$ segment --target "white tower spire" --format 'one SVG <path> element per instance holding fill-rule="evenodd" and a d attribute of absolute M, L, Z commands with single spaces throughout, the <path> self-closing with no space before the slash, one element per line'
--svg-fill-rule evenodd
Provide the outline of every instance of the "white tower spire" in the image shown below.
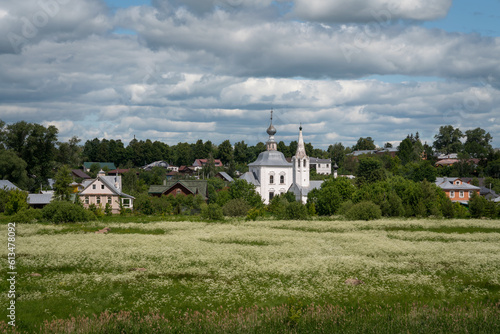
<path fill-rule="evenodd" d="M 292 159 L 293 167 L 293 173 L 294 177 L 293 178 L 294 182 L 299 188 L 304 187 L 309 187 L 310 183 L 309 170 L 310 166 L 309 165 L 309 158 L 306 153 L 303 137 L 302 131 L 302 127 L 300 124 L 299 131 L 299 136 L 297 150 L 295 155 Z"/>

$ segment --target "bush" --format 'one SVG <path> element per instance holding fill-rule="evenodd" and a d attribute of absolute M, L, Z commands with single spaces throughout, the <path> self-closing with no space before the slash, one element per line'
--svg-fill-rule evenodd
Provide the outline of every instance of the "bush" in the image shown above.
<path fill-rule="evenodd" d="M 305 220 L 309 219 L 308 210 L 306 206 L 300 202 L 296 201 L 295 202 L 289 203 L 286 208 L 285 211 L 285 219 L 296 220 Z"/>
<path fill-rule="evenodd" d="M 464 206 L 457 202 L 456 201 L 453 205 L 454 214 L 455 218 L 467 218 L 470 216 L 469 212 Z"/>
<path fill-rule="evenodd" d="M 258 217 L 263 215 L 262 210 L 258 208 L 251 208 L 248 212 L 246 217 L 245 220 L 251 220 L 255 221 Z"/>
<path fill-rule="evenodd" d="M 238 216 L 246 216 L 251 207 L 242 199 L 237 198 L 239 199 L 233 199 L 226 203 L 223 207 L 223 212 L 225 216 L 235 217 Z"/>
<path fill-rule="evenodd" d="M 343 203 L 342 204 L 338 212 L 340 214 L 345 216 L 350 209 L 351 209 L 354 204 L 351 200 L 349 200 Z"/>
<path fill-rule="evenodd" d="M 364 201 L 354 205 L 346 212 L 345 216 L 350 220 L 364 220 L 369 221 L 367 220 L 381 219 L 381 210 L 379 206 L 370 201 Z"/>
<path fill-rule="evenodd" d="M 28 196 L 26 192 L 16 189 L 14 190 L 9 191 L 7 203 L 5 205 L 5 214 L 8 215 L 12 215 L 23 209 L 28 208 L 27 200 L 27 196 Z"/>
<path fill-rule="evenodd" d="M 212 220 L 223 220 L 224 216 L 222 208 L 217 204 L 216 203 L 212 203 L 212 204 L 202 206 L 201 211 L 201 216 L 203 219 Z"/>
<path fill-rule="evenodd" d="M 273 214 L 277 219 L 286 219 L 286 208 L 288 207 L 289 203 L 289 202 L 286 197 L 280 194 L 281 195 L 274 196 L 271 200 L 267 207 L 267 210 Z"/>
<path fill-rule="evenodd" d="M 56 223 L 61 223 L 84 222 L 96 219 L 95 218 L 95 215 L 91 212 L 83 208 L 77 204 L 72 203 L 67 201 L 54 201 L 49 204 L 42 209 L 42 216 L 45 220 Z"/>
<path fill-rule="evenodd" d="M 19 211 L 10 219 L 12 222 L 19 223 L 35 223 L 40 220 L 42 219 L 42 211 L 38 209 L 28 208 L 24 208 Z"/>

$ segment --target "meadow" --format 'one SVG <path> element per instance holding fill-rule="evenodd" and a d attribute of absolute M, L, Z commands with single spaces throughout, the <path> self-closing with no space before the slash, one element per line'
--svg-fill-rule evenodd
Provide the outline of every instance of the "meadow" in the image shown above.
<path fill-rule="evenodd" d="M 231 221 L 220 223 L 193 221 L 97 222 L 82 224 L 26 224 L 17 226 L 16 252 L 17 270 L 17 332 L 109 333 L 186 332 L 212 333 L 237 332 L 247 333 L 359 332 L 460 332 L 485 333 L 500 332 L 500 220 L 398 220 L 386 219 L 374 221 Z M 2 273 L 7 273 L 7 246 L 0 249 Z M 0 331 L 12 331 L 5 317 L 0 324 Z M 0 294 L 1 305 L 8 305 L 7 293 Z M 1 291 L 8 291 L 7 280 L 1 280 Z M 94 233 L 105 227 L 112 228 L 108 234 Z M 0 232 L 7 237 L 7 225 L 0 225 Z"/>

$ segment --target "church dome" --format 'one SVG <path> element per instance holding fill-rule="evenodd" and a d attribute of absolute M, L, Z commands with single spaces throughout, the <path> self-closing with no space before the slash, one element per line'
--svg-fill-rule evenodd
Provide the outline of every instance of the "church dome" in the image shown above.
<path fill-rule="evenodd" d="M 272 122 L 267 130 L 268 135 L 270 136 L 274 136 L 276 133 L 277 132 L 275 128 L 272 124 Z"/>
<path fill-rule="evenodd" d="M 287 167 L 292 167 L 292 164 L 287 161 L 282 152 L 276 151 L 265 151 L 260 153 L 257 159 L 257 160 L 252 163 L 248 164 L 248 166 L 253 166 L 251 167 L 260 166 L 264 166 Z"/>

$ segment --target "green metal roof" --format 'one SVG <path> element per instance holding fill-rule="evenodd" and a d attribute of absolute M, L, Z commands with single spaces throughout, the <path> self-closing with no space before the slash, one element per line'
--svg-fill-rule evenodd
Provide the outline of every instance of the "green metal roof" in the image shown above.
<path fill-rule="evenodd" d="M 207 196 L 207 180 L 176 180 L 174 181 L 167 181 L 167 185 L 154 185 L 150 186 L 148 193 L 151 194 L 161 194 L 167 192 L 171 188 L 177 184 L 181 184 L 191 192 L 194 194 L 199 194 L 205 197 Z"/>
<path fill-rule="evenodd" d="M 84 166 L 86 169 L 90 169 L 93 164 L 99 164 L 101 170 L 102 169 L 105 167 L 109 168 L 108 169 L 108 170 L 112 170 L 116 169 L 116 167 L 114 163 L 110 162 L 84 162 Z"/>

